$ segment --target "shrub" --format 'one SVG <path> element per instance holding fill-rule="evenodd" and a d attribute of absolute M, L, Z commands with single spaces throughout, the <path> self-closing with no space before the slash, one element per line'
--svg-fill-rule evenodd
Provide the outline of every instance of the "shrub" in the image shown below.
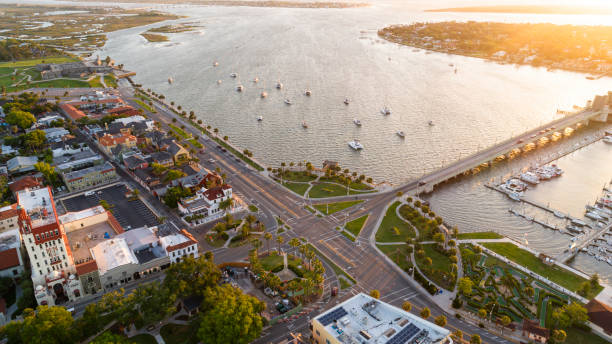
<path fill-rule="evenodd" d="M 230 237 L 229 236 L 226 232 L 222 232 L 220 235 L 220 238 L 224 240 L 226 240 Z"/>
<path fill-rule="evenodd" d="M 461 314 L 457 313 L 456 312 L 455 317 L 458 319 L 462 319 L 462 318 Z"/>
<path fill-rule="evenodd" d="M 478 326 L 481 328 L 485 328 L 485 326 L 481 321 Z"/>
<path fill-rule="evenodd" d="M 462 307 L 463 306 L 463 302 L 459 296 L 458 295 L 453 299 L 452 303 L 452 307 L 456 309 L 458 309 Z"/>

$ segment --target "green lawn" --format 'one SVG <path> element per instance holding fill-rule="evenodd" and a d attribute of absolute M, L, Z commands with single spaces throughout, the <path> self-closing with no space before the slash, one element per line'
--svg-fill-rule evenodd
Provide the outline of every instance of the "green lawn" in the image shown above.
<path fill-rule="evenodd" d="M 304 195 L 307 190 L 310 184 L 300 183 L 283 182 L 282 186 L 284 186 L 290 190 L 300 195 Z"/>
<path fill-rule="evenodd" d="M 197 334 L 197 321 L 195 321 L 196 325 L 187 325 L 169 324 L 165 325 L 160 329 L 160 333 L 166 344 L 193 344 L 198 343 Z"/>
<path fill-rule="evenodd" d="M 574 327 L 565 330 L 567 337 L 564 343 L 573 344 L 606 344 L 610 342 L 600 337 L 594 333 L 590 333 Z"/>
<path fill-rule="evenodd" d="M 169 127 L 180 136 L 184 139 L 187 139 L 191 138 L 191 134 L 190 134 L 186 132 L 182 129 L 172 124 L 169 124 Z"/>
<path fill-rule="evenodd" d="M 338 278 L 340 285 L 340 289 L 344 289 L 348 288 L 352 286 L 352 284 L 344 278 Z"/>
<path fill-rule="evenodd" d="M 487 232 L 483 232 L 463 233 L 459 233 L 458 238 L 456 238 L 460 240 L 475 239 L 499 239 L 503 238 L 503 236 L 497 233 L 488 231 Z"/>
<path fill-rule="evenodd" d="M 117 79 L 114 75 L 110 74 L 106 74 L 105 76 L 104 74 L 104 80 L 107 87 L 117 87 Z"/>
<path fill-rule="evenodd" d="M 224 240 L 215 234 L 211 234 L 212 240 L 210 240 L 208 235 L 207 234 L 206 242 L 212 246 L 215 247 L 222 247 L 225 243 L 228 240 Z"/>
<path fill-rule="evenodd" d="M 274 268 L 279 266 L 283 264 L 283 257 L 279 255 L 275 254 L 271 254 L 271 255 L 266 256 L 259 259 L 262 266 L 264 270 L 269 271 L 273 270 Z"/>
<path fill-rule="evenodd" d="M 361 217 L 360 217 L 349 222 L 345 224 L 345 229 L 351 233 L 356 237 L 358 237 L 360 232 L 364 225 L 369 215 L 365 215 Z"/>
<path fill-rule="evenodd" d="M 96 76 L 89 81 L 88 82 L 90 87 L 95 88 L 102 88 L 104 87 L 101 82 L 99 76 Z"/>
<path fill-rule="evenodd" d="M 283 181 L 305 182 L 309 182 L 314 180 L 317 178 L 316 175 L 311 174 L 307 171 L 285 171 L 283 174 Z"/>
<path fill-rule="evenodd" d="M 356 283 L 356 280 L 333 262 L 333 261 L 330 260 L 325 256 L 311 244 L 309 244 L 311 243 L 307 244 L 308 248 L 312 250 L 318 255 L 320 259 L 324 261 L 329 265 L 331 266 L 334 271 L 336 275 L 340 276 L 341 275 L 345 277 L 349 280 L 354 283 Z"/>
<path fill-rule="evenodd" d="M 146 33 L 141 33 L 141 37 L 142 36 L 149 42 L 164 42 L 169 40 L 167 36 L 163 35 Z"/>
<path fill-rule="evenodd" d="M 17 91 L 32 88 L 89 88 L 90 84 L 86 81 L 82 80 L 64 79 L 57 79 L 53 80 L 43 81 L 37 82 L 33 82 L 29 85 L 23 84 L 17 87 L 7 87 L 7 92 Z"/>
<path fill-rule="evenodd" d="M 195 139 L 193 138 L 187 140 L 191 145 L 198 149 L 204 148 L 203 147 L 203 145 Z"/>
<path fill-rule="evenodd" d="M 344 236 L 350 240 L 354 242 L 357 239 L 354 237 L 346 231 L 342 230 L 340 233 Z"/>
<path fill-rule="evenodd" d="M 152 113 L 156 113 L 157 111 L 151 106 L 141 100 L 137 99 L 133 99 L 134 103 L 135 102 L 141 107 L 145 110 Z"/>
<path fill-rule="evenodd" d="M 425 244 L 427 245 L 422 245 L 426 255 L 422 259 L 415 256 L 416 262 L 419 268 L 428 278 L 439 286 L 448 290 L 453 290 L 455 281 L 444 278 L 445 275 L 450 275 L 451 271 L 451 264 L 453 264 L 449 257 L 433 249 L 435 244 Z M 432 261 L 432 264 L 429 268 L 425 263 L 425 257 L 429 257 Z"/>
<path fill-rule="evenodd" d="M 329 215 L 345 209 L 355 205 L 363 202 L 363 200 L 357 200 L 355 201 L 349 201 L 332 203 L 324 204 L 314 204 L 313 207 L 322 213 L 326 215 Z"/>
<path fill-rule="evenodd" d="M 305 206 L 305 209 L 312 213 L 316 213 L 315 209 L 310 206 L 306 205 L 308 206 Z"/>
<path fill-rule="evenodd" d="M 128 339 L 129 342 L 135 344 L 156 344 L 157 342 L 153 335 L 148 334 L 139 334 Z"/>
<path fill-rule="evenodd" d="M 28 67 L 43 63 L 64 63 L 78 61 L 80 60 L 78 58 L 70 57 L 47 57 L 47 58 L 27 60 L 18 61 L 14 62 L 4 62 L 0 63 L 0 68 L 7 67 L 7 68 L 24 67 Z"/>
<path fill-rule="evenodd" d="M 386 255 L 396 264 L 405 271 L 413 266 L 412 264 L 408 247 L 410 247 L 406 244 L 399 244 L 397 245 L 377 245 L 378 248 Z"/>
<path fill-rule="evenodd" d="M 259 208 L 258 210 L 258 207 L 252 204 L 248 206 L 249 211 L 254 212 L 258 212 Z"/>
<path fill-rule="evenodd" d="M 555 265 L 551 266 L 546 265 L 537 257 L 531 253 L 518 247 L 511 243 L 482 243 L 483 246 L 493 251 L 538 274 L 572 291 L 577 291 L 582 283 L 587 280 Z M 589 299 L 598 294 L 604 288 L 600 288 L 591 292 Z"/>
<path fill-rule="evenodd" d="M 396 214 L 396 209 L 400 204 L 399 200 L 389 207 L 376 233 L 376 242 L 405 242 L 408 237 L 413 238 L 416 236 L 414 229 L 407 223 L 400 219 Z M 395 226 L 399 231 L 399 235 L 395 234 L 393 229 Z"/>
<path fill-rule="evenodd" d="M 320 198 L 340 196 L 346 196 L 347 194 L 346 187 L 334 184 L 326 183 L 319 183 L 321 184 L 314 185 L 312 189 L 310 190 L 309 195 L 310 198 Z M 361 194 L 375 192 L 373 191 L 364 191 L 360 192 L 360 191 L 349 190 L 349 195 Z"/>
<path fill-rule="evenodd" d="M 352 181 L 349 185 L 350 188 L 357 190 L 371 190 L 374 189 L 370 186 L 364 183 Z M 322 182 L 331 182 L 346 185 L 346 183 L 341 180 L 339 176 L 327 177 L 322 176 L 319 180 Z"/>

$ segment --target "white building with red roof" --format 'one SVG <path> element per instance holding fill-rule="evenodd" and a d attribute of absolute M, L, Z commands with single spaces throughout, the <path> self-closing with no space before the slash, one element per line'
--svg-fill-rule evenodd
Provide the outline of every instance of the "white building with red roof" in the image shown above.
<path fill-rule="evenodd" d="M 21 236 L 18 228 L 15 229 L 7 230 L 0 233 L 0 277 L 18 278 L 24 271 L 24 262 L 21 250 Z"/>
<path fill-rule="evenodd" d="M 188 217 L 187 220 L 191 219 L 190 223 L 197 224 L 201 224 L 222 216 L 226 212 L 221 209 L 220 205 L 232 197 L 232 187 L 226 183 L 221 185 L 208 188 L 203 187 L 200 189 L 192 196 L 181 199 L 178 203 L 178 209 L 181 215 L 185 217 Z"/>
<path fill-rule="evenodd" d="M 160 244 L 166 252 L 172 264 L 179 262 L 185 257 L 198 258 L 198 241 L 187 231 L 183 229 L 178 233 L 160 237 Z"/>

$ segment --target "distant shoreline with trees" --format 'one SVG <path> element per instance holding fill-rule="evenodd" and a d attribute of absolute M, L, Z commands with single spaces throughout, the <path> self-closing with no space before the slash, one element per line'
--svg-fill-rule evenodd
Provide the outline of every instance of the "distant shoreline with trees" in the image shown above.
<path fill-rule="evenodd" d="M 434 9 L 425 10 L 425 12 L 461 12 L 484 13 L 501 13 L 546 14 L 552 14 L 593 15 L 612 14 L 612 8 L 589 6 L 555 6 L 533 5 L 498 5 L 494 6 L 476 6 Z"/>
<path fill-rule="evenodd" d="M 433 23 L 416 23 L 409 25 L 397 25 L 386 27 L 377 32 L 380 37 L 395 43 L 438 52 L 481 58 L 504 64 L 526 65 L 594 74 L 599 77 L 612 74 L 612 43 L 609 39 L 612 35 L 612 28 L 603 26 L 585 26 L 559 25 L 544 23 L 531 24 L 527 23 L 519 24 L 488 22 L 463 22 L 448 21 Z"/>

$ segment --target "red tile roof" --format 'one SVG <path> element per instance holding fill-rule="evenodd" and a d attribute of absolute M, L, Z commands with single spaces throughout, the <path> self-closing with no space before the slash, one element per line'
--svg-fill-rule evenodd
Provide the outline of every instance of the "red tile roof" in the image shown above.
<path fill-rule="evenodd" d="M 109 114 L 118 114 L 131 116 L 140 115 L 140 112 L 131 106 L 127 105 L 126 106 L 122 106 L 114 108 L 107 110 L 108 115 Z"/>
<path fill-rule="evenodd" d="M 19 191 L 23 190 L 26 188 L 31 188 L 38 187 L 41 185 L 37 178 L 30 176 L 26 176 L 13 182 L 8 185 L 10 190 L 15 194 Z"/>
<path fill-rule="evenodd" d="M 103 99 L 90 101 L 86 101 L 72 102 L 67 104 L 77 107 L 84 105 L 91 104 L 105 104 L 112 103 L 123 104 L 124 102 L 123 100 L 116 98 L 106 98 L 108 99 Z"/>
<path fill-rule="evenodd" d="M 10 218 L 19 216 L 20 212 L 21 211 L 16 209 L 16 204 L 12 205 L 14 206 L 13 208 L 0 212 L 0 220 L 4 220 Z"/>
<path fill-rule="evenodd" d="M 591 322 L 598 326 L 602 327 L 607 334 L 612 334 L 612 307 L 611 307 L 594 299 L 586 304 L 587 313 Z"/>
<path fill-rule="evenodd" d="M 95 260 L 92 260 L 76 265 L 76 271 L 78 275 L 82 275 L 85 274 L 98 270 L 98 268 L 97 264 Z"/>
<path fill-rule="evenodd" d="M 223 192 L 223 188 L 219 186 L 206 190 L 204 193 L 204 195 L 208 200 L 213 201 L 219 198 L 224 196 Z"/>
<path fill-rule="evenodd" d="M 77 120 L 81 118 L 86 117 L 85 113 L 83 111 L 79 110 L 72 105 L 70 104 L 65 103 L 60 105 L 60 109 L 68 116 L 73 120 Z"/>
<path fill-rule="evenodd" d="M 4 298 L 0 298 L 0 312 L 6 315 L 6 302 Z"/>
<path fill-rule="evenodd" d="M 20 265 L 19 257 L 18 254 L 19 254 L 16 248 L 12 248 L 4 251 L 0 251 L 0 270 L 4 270 L 10 268 L 15 267 Z"/>
<path fill-rule="evenodd" d="M 109 134 L 105 134 L 105 135 L 99 138 L 98 140 L 101 145 L 106 146 L 115 146 L 118 144 L 124 144 L 127 142 L 137 142 L 137 138 L 135 136 L 122 134 L 114 136 Z"/>

